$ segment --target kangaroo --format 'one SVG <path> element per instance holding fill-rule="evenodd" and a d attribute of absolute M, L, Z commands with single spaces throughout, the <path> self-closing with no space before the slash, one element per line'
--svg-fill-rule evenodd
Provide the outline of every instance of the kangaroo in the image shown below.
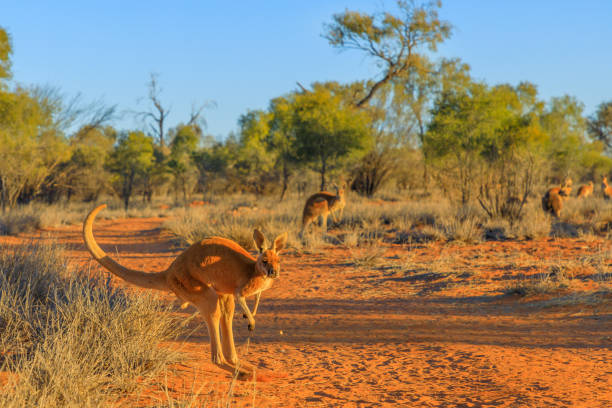
<path fill-rule="evenodd" d="M 542 199 L 542 206 L 545 212 L 552 213 L 555 217 L 559 218 L 561 211 L 563 207 L 563 202 L 564 196 L 557 192 L 549 190 Z"/>
<path fill-rule="evenodd" d="M 612 199 L 612 186 L 611 188 L 608 184 L 607 176 L 604 176 L 602 180 L 602 188 L 603 196 L 605 200 L 609 200 Z"/>
<path fill-rule="evenodd" d="M 559 218 L 561 211 L 563 207 L 563 201 L 569 197 L 571 192 L 572 188 L 571 189 L 572 182 L 571 178 L 566 178 L 563 185 L 549 189 L 542 198 L 542 207 L 544 211 L 552 214 Z"/>
<path fill-rule="evenodd" d="M 589 180 L 589 183 L 585 185 L 581 185 L 578 190 L 577 195 L 578 198 L 585 198 L 589 196 L 593 193 L 593 187 L 594 189 L 593 182 Z"/>
<path fill-rule="evenodd" d="M 327 231 L 327 219 L 330 214 L 336 223 L 342 216 L 343 210 L 345 206 L 345 196 L 344 189 L 336 187 L 336 194 L 324 191 L 311 195 L 306 202 L 303 210 L 303 214 L 301 234 L 303 234 L 308 225 L 319 217 L 322 217 L 322 224 L 323 231 Z M 340 213 L 340 216 L 336 215 L 336 211 Z"/>
<path fill-rule="evenodd" d="M 287 233 L 279 235 L 274 241 L 272 248 L 264 248 L 265 237 L 258 229 L 254 229 L 253 236 L 259 255 L 255 258 L 233 240 L 217 237 L 208 238 L 193 244 L 179 255 L 166 270 L 158 273 L 150 273 L 129 269 L 112 260 L 97 244 L 93 235 L 93 223 L 96 216 L 107 204 L 103 204 L 92 210 L 86 217 L 83 227 L 83 237 L 87 248 L 95 260 L 111 272 L 129 283 L 144 288 L 172 292 L 182 301 L 191 303 L 198 308 L 206 322 L 210 338 L 212 362 L 221 367 L 234 369 L 238 368 L 238 359 L 234 343 L 232 325 L 235 306 L 234 297 L 238 302 L 249 321 L 248 328 L 251 332 L 255 327 L 254 313 L 249 310 L 245 297 L 257 294 L 255 313 L 261 292 L 269 288 L 279 275 L 280 269 L 280 260 L 278 254 L 286 245 Z M 219 330 L 219 324 L 221 323 L 222 345 Z"/>

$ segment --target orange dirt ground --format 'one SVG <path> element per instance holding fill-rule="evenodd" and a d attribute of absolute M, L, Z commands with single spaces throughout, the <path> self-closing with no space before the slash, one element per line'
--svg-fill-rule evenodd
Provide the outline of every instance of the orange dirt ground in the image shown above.
<path fill-rule="evenodd" d="M 601 287 L 593 279 L 595 272 L 584 257 L 603 255 L 603 266 L 610 272 L 610 243 L 603 240 L 546 239 L 533 241 L 489 242 L 471 245 L 439 243 L 385 246 L 376 265 L 356 267 L 352 260 L 371 249 L 348 249 L 332 246 L 312 255 L 285 254 L 280 279 L 264 294 L 257 316 L 257 327 L 246 348 L 247 325 L 237 307 L 234 329 L 240 358 L 258 367 L 259 382 L 239 381 L 233 384 L 231 406 L 291 407 L 612 407 L 612 305 L 610 292 L 597 292 Z M 106 251 L 126 266 L 149 271 L 163 271 L 180 251 L 161 228 L 162 218 L 98 220 L 93 228 L 98 241 Z M 210 363 L 209 344 L 204 324 L 182 342 L 173 343 L 190 357 L 165 379 L 172 398 L 188 400 L 193 393 L 198 393 L 197 401 L 213 406 L 227 399 L 232 376 Z M 504 287 L 542 272 L 545 261 L 571 262 L 574 279 L 568 292 L 530 298 L 503 294 Z M 15 244 L 37 237 L 50 237 L 66 245 L 74 262 L 91 262 L 81 239 L 80 226 L 71 226 L 16 237 L 1 237 L 2 241 Z M 152 389 L 150 400 L 160 403 L 167 393 Z M 191 307 L 176 312 L 188 315 L 196 311 Z M 142 398 L 133 405 L 147 405 L 149 400 Z"/>

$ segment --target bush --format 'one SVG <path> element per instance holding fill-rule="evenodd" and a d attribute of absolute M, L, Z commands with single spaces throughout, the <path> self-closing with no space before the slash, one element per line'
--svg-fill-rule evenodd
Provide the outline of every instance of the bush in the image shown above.
<path fill-rule="evenodd" d="M 0 235 L 16 235 L 25 232 L 31 232 L 40 227 L 40 218 L 33 214 L 35 213 L 11 211 L 4 214 L 0 214 Z"/>
<path fill-rule="evenodd" d="M 177 211 L 175 216 L 164 223 L 164 228 L 168 229 L 178 237 L 182 244 L 191 244 L 208 237 L 217 236 L 233 240 L 243 247 L 248 250 L 254 249 L 253 242 L 253 228 L 260 228 L 269 241 L 286 231 L 290 234 L 288 244 L 295 249 L 298 244 L 298 235 L 302 212 L 301 201 L 289 200 L 280 203 L 272 198 L 262 198 L 249 200 L 249 196 L 237 195 L 228 197 L 217 205 Z"/>
<path fill-rule="evenodd" d="M 182 332 L 182 325 L 168 313 L 167 307 L 148 295 L 130 296 L 122 289 L 110 286 L 110 280 L 92 279 L 68 266 L 61 248 L 56 245 L 32 244 L 14 248 L 0 246 L 0 368 L 13 374 L 0 392 L 0 406 L 12 407 L 35 406 L 106 406 L 128 392 L 135 392 L 161 373 L 167 365 L 178 360 L 180 356 L 175 352 L 159 347 L 162 342 L 174 339 Z"/>

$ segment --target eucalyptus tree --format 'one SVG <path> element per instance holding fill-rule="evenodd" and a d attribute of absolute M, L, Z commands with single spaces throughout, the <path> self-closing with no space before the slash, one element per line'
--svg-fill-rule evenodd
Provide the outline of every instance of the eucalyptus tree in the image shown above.
<path fill-rule="evenodd" d="M 399 76 L 407 76 L 410 72 L 428 71 L 430 63 L 427 53 L 436 51 L 438 45 L 451 36 L 451 25 L 438 17 L 438 10 L 441 6 L 441 1 L 419 4 L 414 2 L 398 0 L 397 5 L 398 12 L 396 16 L 390 12 L 375 13 L 371 14 L 348 10 L 334 15 L 331 23 L 326 25 L 325 37 L 333 47 L 343 50 L 357 50 L 374 59 L 382 70 L 380 78 L 372 82 L 368 90 L 356 103 L 357 108 L 366 105 L 381 87 Z"/>
<path fill-rule="evenodd" d="M 280 198 L 281 202 L 285 195 L 289 185 L 289 181 L 292 172 L 299 162 L 296 150 L 296 134 L 292 119 L 294 111 L 293 94 L 288 96 L 275 98 L 270 103 L 269 111 L 272 115 L 270 122 L 270 129 L 267 141 L 270 150 L 275 152 L 277 167 L 280 167 L 282 184 Z"/>
<path fill-rule="evenodd" d="M 608 154 L 612 156 L 612 99 L 611 101 L 603 102 L 598 106 L 596 111 L 588 120 L 588 131 L 592 138 L 603 143 L 607 150 Z"/>
<path fill-rule="evenodd" d="M 1 80 L 5 80 L 11 78 L 11 57 L 13 50 L 10 36 L 6 30 L 2 27 L 0 27 L 0 89 L 2 86 Z"/>
<path fill-rule="evenodd" d="M 295 94 L 292 123 L 295 133 L 295 153 L 301 162 L 312 165 L 320 175 L 321 179 L 320 189 L 325 190 L 329 170 L 339 164 L 342 160 L 353 154 L 365 151 L 372 143 L 370 124 L 371 118 L 365 110 L 358 109 L 352 104 L 347 102 L 342 92 L 338 92 L 334 84 L 315 84 L 312 91 Z"/>
<path fill-rule="evenodd" d="M 188 125 L 180 124 L 170 131 L 171 140 L 170 147 L 170 154 L 168 158 L 167 167 L 174 180 L 174 188 L 177 201 L 179 192 L 182 193 L 183 203 L 186 204 L 188 195 L 193 189 L 197 175 L 197 168 L 193 160 L 193 155 L 196 150 L 201 139 L 201 129 L 195 124 Z"/>
<path fill-rule="evenodd" d="M 527 196 L 533 187 L 535 171 L 535 157 L 530 152 L 542 151 L 545 139 L 540 123 L 543 105 L 537 98 L 536 88 L 532 84 L 522 83 L 515 87 L 505 84 L 492 87 L 480 82 L 471 82 L 462 88 L 448 89 L 440 94 L 435 102 L 423 147 L 426 158 L 438 169 L 447 190 L 460 193 L 461 204 L 466 204 L 475 198 L 492 218 L 509 211 L 505 203 L 516 203 L 511 212 L 512 219 L 519 217 Z"/>
<path fill-rule="evenodd" d="M 39 191 L 41 186 L 57 166 L 69 157 L 68 143 L 64 134 L 58 125 L 56 118 L 61 107 L 56 100 L 44 98 L 34 90 L 18 87 L 13 91 L 0 90 L 0 199 L 3 211 L 15 205 L 19 199 L 28 200 L 34 197 Z"/>
<path fill-rule="evenodd" d="M 154 150 L 152 138 L 139 131 L 130 131 L 120 135 L 117 144 L 107 158 L 106 165 L 107 169 L 113 174 L 113 182 L 118 194 L 123 201 L 125 210 L 129 210 L 129 203 L 140 178 L 152 169 L 154 162 Z"/>

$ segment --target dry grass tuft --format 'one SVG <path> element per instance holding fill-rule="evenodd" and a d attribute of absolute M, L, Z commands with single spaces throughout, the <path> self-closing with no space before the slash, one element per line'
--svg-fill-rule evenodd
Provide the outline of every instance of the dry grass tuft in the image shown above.
<path fill-rule="evenodd" d="M 0 214 L 0 235 L 15 235 L 26 232 L 31 232 L 40 227 L 40 217 L 39 217 L 31 211 L 12 211 L 5 214 Z"/>
<path fill-rule="evenodd" d="M 386 250 L 385 248 L 378 245 L 372 244 L 374 245 L 369 245 L 362 249 L 358 250 L 351 251 L 351 264 L 359 268 L 373 268 L 379 266 L 384 262 L 383 257 Z"/>
<path fill-rule="evenodd" d="M 0 393 L 0 407 L 14 407 L 107 406 L 126 394 L 139 392 L 172 363 L 180 359 L 179 353 L 160 347 L 161 343 L 175 338 L 183 331 L 184 323 L 169 314 L 166 306 L 148 295 L 130 296 L 121 289 L 110 286 L 110 280 L 92 279 L 68 267 L 61 248 L 55 245 L 32 244 L 17 248 L 0 247 L 0 347 L 3 352 L 0 362 L 0 369 L 14 374 Z"/>
<path fill-rule="evenodd" d="M 531 296 L 535 295 L 556 293 L 567 289 L 571 287 L 574 278 L 572 270 L 573 264 L 569 262 L 559 261 L 549 265 L 547 270 L 525 279 L 519 280 L 504 289 L 504 293 L 509 294 L 516 294 L 522 296 Z"/>

